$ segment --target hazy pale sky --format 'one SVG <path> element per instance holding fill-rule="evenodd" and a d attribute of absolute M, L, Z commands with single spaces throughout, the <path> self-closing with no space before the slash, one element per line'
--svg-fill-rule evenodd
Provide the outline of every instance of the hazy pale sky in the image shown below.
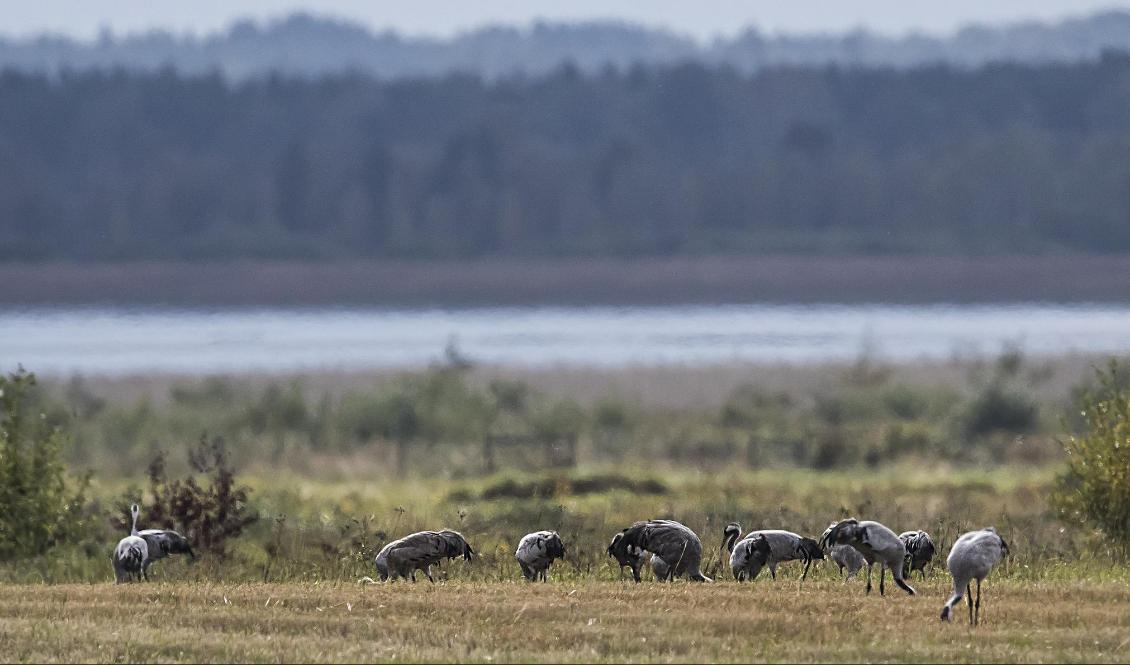
<path fill-rule="evenodd" d="M 47 30 L 90 39 L 104 26 L 117 33 L 141 31 L 159 26 L 179 32 L 208 33 L 224 28 L 236 18 L 273 19 L 298 10 L 355 20 L 373 29 L 393 28 L 405 34 L 448 35 L 489 23 L 525 26 L 537 19 L 559 20 L 616 19 L 671 29 L 703 39 L 734 33 L 749 24 L 770 32 L 842 31 L 861 26 L 879 32 L 898 35 L 912 30 L 945 34 L 969 22 L 992 23 L 1030 19 L 1053 20 L 1067 16 L 1081 16 L 1100 9 L 1130 8 L 1130 0 L 755 0 L 743 2 L 720 0 L 421 0 L 395 1 L 351 0 L 308 0 L 304 2 L 261 0 L 183 0 L 179 2 L 156 0 L 1 0 L 0 35 L 27 35 Z"/>

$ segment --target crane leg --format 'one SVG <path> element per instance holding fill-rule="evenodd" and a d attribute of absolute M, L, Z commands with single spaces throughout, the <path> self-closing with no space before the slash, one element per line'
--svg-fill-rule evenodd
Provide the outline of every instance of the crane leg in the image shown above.
<path fill-rule="evenodd" d="M 979 625 L 979 612 L 981 601 L 981 581 L 979 578 L 977 581 L 977 597 L 975 603 L 975 616 L 974 625 Z"/>
<path fill-rule="evenodd" d="M 873 564 L 868 563 L 867 566 L 867 575 L 866 594 L 870 593 L 872 589 L 872 570 Z"/>
<path fill-rule="evenodd" d="M 974 616 L 973 601 L 972 588 L 971 584 L 967 584 L 966 593 L 966 598 L 968 606 L 969 614 L 969 621 L 970 625 L 974 625 Z"/>
<path fill-rule="evenodd" d="M 805 562 L 804 570 L 803 572 L 801 581 L 806 580 L 807 574 L 809 570 L 811 563 L 812 559 L 810 557 L 806 557 Z"/>
<path fill-rule="evenodd" d="M 885 596 L 885 577 L 886 565 L 881 563 L 880 570 L 880 583 L 879 587 L 881 596 Z"/>

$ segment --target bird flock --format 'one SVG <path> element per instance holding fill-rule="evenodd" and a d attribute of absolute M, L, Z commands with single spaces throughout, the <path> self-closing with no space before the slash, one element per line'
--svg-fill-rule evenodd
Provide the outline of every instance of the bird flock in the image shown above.
<path fill-rule="evenodd" d="M 817 540 L 787 530 L 769 529 L 750 531 L 743 536 L 740 523 L 730 522 L 723 530 L 720 550 L 729 554 L 728 562 L 735 581 L 753 581 L 764 567 L 774 580 L 780 562 L 803 561 L 802 583 L 807 577 L 812 561 L 829 558 L 849 580 L 866 566 L 866 593 L 871 593 L 873 566 L 879 564 L 879 593 L 885 596 L 885 580 L 888 569 L 895 585 L 911 596 L 917 593 L 906 580 L 916 570 L 925 579 L 927 567 L 937 552 L 930 534 L 919 529 L 898 534 L 880 522 L 850 518 L 831 523 Z M 698 535 L 684 524 L 667 518 L 635 522 L 614 535 L 607 548 L 607 555 L 616 560 L 622 573 L 629 568 L 634 582 L 642 582 L 641 568 L 648 564 L 658 582 L 683 578 L 698 582 L 713 582 L 703 571 L 703 545 Z M 980 622 L 981 584 L 996 564 L 1009 554 L 1009 547 L 993 526 L 963 534 L 953 543 L 945 565 L 953 579 L 954 591 L 941 610 L 941 621 L 951 620 L 953 607 L 967 598 L 970 625 Z M 469 562 L 477 555 L 469 542 L 460 532 L 445 528 L 439 531 L 420 531 L 387 543 L 374 558 L 381 583 L 401 578 L 415 582 L 417 570 L 434 583 L 432 567 L 460 557 Z M 120 541 L 111 556 L 116 582 L 147 580 L 150 564 L 175 553 L 196 557 L 188 541 L 177 531 L 158 529 L 138 530 L 139 505 L 131 505 L 131 533 Z M 567 556 L 565 543 L 557 532 L 542 529 L 521 537 L 514 554 L 525 580 L 546 582 L 552 563 Z"/>

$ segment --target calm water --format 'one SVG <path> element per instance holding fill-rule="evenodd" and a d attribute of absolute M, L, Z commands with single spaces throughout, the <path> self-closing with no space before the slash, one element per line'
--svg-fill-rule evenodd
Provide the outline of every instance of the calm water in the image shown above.
<path fill-rule="evenodd" d="M 236 309 L 226 310 L 37 308 L 0 311 L 0 369 L 9 370 L 19 363 L 38 373 L 88 373 L 288 371 L 323 368 L 351 369 L 416 366 L 439 360 L 449 340 L 455 339 L 462 354 L 479 362 L 531 365 L 574 364 L 609 366 L 643 363 L 714 363 L 734 361 L 783 361 L 796 363 L 854 359 L 864 352 L 891 360 L 997 353 L 1007 344 L 1016 344 L 1032 355 L 1077 352 L 1130 352 L 1130 307 L 1021 305 L 1005 306 L 775 306 L 757 305 L 565 308 L 538 307 L 440 310 L 406 309 Z"/>

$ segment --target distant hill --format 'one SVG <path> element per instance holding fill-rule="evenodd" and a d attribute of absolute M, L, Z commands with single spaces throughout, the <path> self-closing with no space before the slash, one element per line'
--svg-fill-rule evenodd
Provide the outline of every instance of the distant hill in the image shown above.
<path fill-rule="evenodd" d="M 1027 22 L 998 27 L 970 26 L 947 38 L 918 35 L 893 38 L 860 31 L 843 34 L 766 35 L 755 29 L 705 45 L 671 32 L 612 22 L 564 24 L 538 23 L 527 29 L 487 27 L 449 39 L 407 38 L 392 32 L 374 33 L 353 23 L 301 13 L 263 25 L 248 21 L 235 22 L 226 32 L 200 38 L 179 36 L 161 31 L 118 37 L 107 34 L 91 43 L 51 35 L 25 39 L 0 38 L 0 66 L 39 71 L 116 67 L 149 70 L 170 66 L 189 74 L 217 70 L 240 80 L 276 71 L 293 75 L 310 76 L 354 70 L 385 78 L 429 76 L 459 71 L 495 78 L 519 74 L 540 74 L 570 62 L 589 73 L 610 65 L 621 68 L 636 64 L 670 64 L 690 60 L 712 65 L 728 64 L 747 72 L 770 66 L 835 64 L 904 67 L 941 62 L 970 67 L 998 60 L 1032 63 L 1094 59 L 1107 49 L 1130 50 L 1130 12 L 1112 11 L 1050 24 Z"/>

